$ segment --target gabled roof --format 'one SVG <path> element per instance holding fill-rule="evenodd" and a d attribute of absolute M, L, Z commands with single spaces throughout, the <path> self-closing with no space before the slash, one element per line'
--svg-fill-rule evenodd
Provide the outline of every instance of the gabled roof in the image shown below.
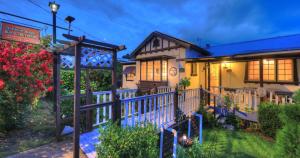
<path fill-rule="evenodd" d="M 228 44 L 219 45 L 211 46 L 205 49 L 208 51 L 212 54 L 212 57 L 223 57 L 227 56 L 244 55 L 249 54 L 273 52 L 284 51 L 296 50 L 300 50 L 300 34 L 294 34 L 296 35 L 281 36 L 264 39 L 234 43 Z"/>
<path fill-rule="evenodd" d="M 137 54 L 143 47 L 145 45 L 154 37 L 160 37 L 167 40 L 171 41 L 185 48 L 193 49 L 194 50 L 204 55 L 209 55 L 209 52 L 208 52 L 204 49 L 192 43 L 182 40 L 166 34 L 156 31 L 154 31 L 132 52 L 130 56 L 133 57 L 135 57 Z"/>

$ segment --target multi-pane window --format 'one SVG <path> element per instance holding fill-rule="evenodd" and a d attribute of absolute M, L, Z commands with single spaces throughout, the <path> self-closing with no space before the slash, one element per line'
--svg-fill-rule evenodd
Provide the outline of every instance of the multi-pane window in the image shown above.
<path fill-rule="evenodd" d="M 126 74 L 126 80 L 129 81 L 133 81 L 135 76 L 135 74 L 133 73 L 130 73 Z"/>
<path fill-rule="evenodd" d="M 293 63 L 292 59 L 281 59 L 277 61 L 278 65 L 277 64 L 278 77 L 278 81 L 288 81 L 292 82 L 293 80 Z"/>
<path fill-rule="evenodd" d="M 248 80 L 253 81 L 258 81 L 260 77 L 259 68 L 259 61 L 249 61 L 248 64 Z"/>
<path fill-rule="evenodd" d="M 147 80 L 153 80 L 153 61 L 147 61 Z"/>
<path fill-rule="evenodd" d="M 196 76 L 197 74 L 197 63 L 193 62 L 192 64 L 191 62 L 191 76 Z"/>
<path fill-rule="evenodd" d="M 275 63 L 274 59 L 266 59 L 264 60 L 263 61 L 263 80 L 266 81 L 275 81 Z"/>
<path fill-rule="evenodd" d="M 167 60 L 153 60 L 149 61 L 141 61 L 141 80 L 144 81 L 167 81 Z"/>
<path fill-rule="evenodd" d="M 280 82 L 293 82 L 294 80 L 294 75 L 293 70 L 294 72 L 293 64 L 294 64 L 292 59 L 276 59 L 278 60 L 272 59 L 264 59 L 263 62 L 263 81 Z M 259 61 L 249 61 L 248 64 L 248 80 L 251 81 L 259 81 L 260 77 L 260 66 Z"/>

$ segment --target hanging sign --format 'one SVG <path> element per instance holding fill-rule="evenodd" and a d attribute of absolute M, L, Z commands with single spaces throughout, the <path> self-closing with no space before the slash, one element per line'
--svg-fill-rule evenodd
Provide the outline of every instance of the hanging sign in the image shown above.
<path fill-rule="evenodd" d="M 40 44 L 40 30 L 32 28 L 14 24 L 5 22 L 2 22 L 1 34 L 1 38 L 5 40 L 11 40 L 21 42 L 23 42 L 35 44 Z"/>

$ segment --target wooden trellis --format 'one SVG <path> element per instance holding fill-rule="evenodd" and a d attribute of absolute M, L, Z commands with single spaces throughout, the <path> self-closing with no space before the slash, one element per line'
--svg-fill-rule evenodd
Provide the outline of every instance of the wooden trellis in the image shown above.
<path fill-rule="evenodd" d="M 54 66 L 53 70 L 54 86 L 54 106 L 56 113 L 56 134 L 58 139 L 61 131 L 61 110 L 60 103 L 61 99 L 60 84 L 60 69 L 74 69 L 74 102 L 73 123 L 74 127 L 73 136 L 73 158 L 79 158 L 79 149 L 80 127 L 80 112 L 84 111 L 91 112 L 90 110 L 101 107 L 112 105 L 112 118 L 113 122 L 118 121 L 119 126 L 121 123 L 121 111 L 120 106 L 114 106 L 117 102 L 118 97 L 116 96 L 117 82 L 116 74 L 117 64 L 117 52 L 126 49 L 125 46 L 119 46 L 101 42 L 90 40 L 85 38 L 85 36 L 79 37 L 64 34 L 63 36 L 70 41 L 61 41 L 61 43 L 65 45 L 63 49 L 58 49 L 54 51 Z M 92 103 L 91 98 L 86 100 L 86 105 L 81 105 L 80 100 L 81 95 L 80 92 L 80 73 L 82 68 L 89 69 L 104 69 L 111 70 L 112 74 L 112 97 L 111 102 L 91 104 Z M 88 128 L 92 128 L 92 121 L 91 117 L 86 120 Z M 90 93 L 92 92 L 86 91 L 87 99 Z"/>

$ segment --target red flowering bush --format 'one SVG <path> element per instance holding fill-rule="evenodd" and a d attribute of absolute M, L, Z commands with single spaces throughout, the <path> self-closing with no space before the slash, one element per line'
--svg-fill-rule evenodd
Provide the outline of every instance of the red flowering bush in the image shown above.
<path fill-rule="evenodd" d="M 7 115 L 3 112 L 7 113 L 7 106 L 17 107 L 12 111 L 18 111 L 23 110 L 30 105 L 31 105 L 41 96 L 45 94 L 45 92 L 53 90 L 52 85 L 52 54 L 45 50 L 41 49 L 41 46 L 35 46 L 27 44 L 21 43 L 13 43 L 1 41 L 0 44 L 0 107 L 0 115 Z M 0 125 L 3 125 L 4 120 L 0 117 Z M 13 114 L 9 117 L 15 118 L 18 117 Z M 17 125 L 13 125 L 14 127 Z M 6 129 L 9 127 L 5 127 Z"/>

